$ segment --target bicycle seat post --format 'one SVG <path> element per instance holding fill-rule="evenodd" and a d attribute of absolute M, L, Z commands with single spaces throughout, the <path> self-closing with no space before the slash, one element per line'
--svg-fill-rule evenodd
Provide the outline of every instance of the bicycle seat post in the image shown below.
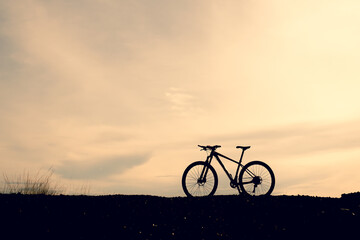
<path fill-rule="evenodd" d="M 243 157 L 245 151 L 251 147 L 249 146 L 236 146 L 236 148 L 241 148 L 242 150 L 241 156 L 239 162 L 239 166 L 241 164 Z"/>
<path fill-rule="evenodd" d="M 239 166 L 241 164 L 245 150 L 243 148 L 242 151 L 239 161 Z"/>

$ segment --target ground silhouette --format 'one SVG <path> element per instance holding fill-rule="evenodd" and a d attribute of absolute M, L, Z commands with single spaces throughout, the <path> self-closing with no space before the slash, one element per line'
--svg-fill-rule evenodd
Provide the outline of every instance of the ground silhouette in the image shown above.
<path fill-rule="evenodd" d="M 3 236 L 12 236 L 8 239 L 165 239 L 294 239 L 332 239 L 358 236 L 358 228 L 360 224 L 360 193 L 343 194 L 341 198 L 332 198 L 301 196 L 278 196 L 260 197 L 220 196 L 197 198 L 178 197 L 172 198 L 136 195 L 80 196 L 69 196 L 65 195 L 55 196 L 11 194 L 0 194 L 0 206 L 2 222 L 1 227 Z"/>

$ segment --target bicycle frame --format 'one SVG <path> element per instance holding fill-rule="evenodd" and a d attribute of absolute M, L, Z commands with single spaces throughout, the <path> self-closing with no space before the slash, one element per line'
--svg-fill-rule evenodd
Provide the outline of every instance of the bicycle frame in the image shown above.
<path fill-rule="evenodd" d="M 220 145 L 208 146 L 198 145 L 201 149 L 201 151 L 207 151 L 207 156 L 205 161 L 196 161 L 190 164 L 185 170 L 182 177 L 182 186 L 185 193 L 188 197 L 201 196 L 210 196 L 214 195 L 218 186 L 219 178 L 217 172 L 212 164 L 214 158 L 216 159 L 230 181 L 230 187 L 236 189 L 240 195 L 253 196 L 267 196 L 271 194 L 275 185 L 275 177 L 271 168 L 264 162 L 257 160 L 242 164 L 245 151 L 252 146 L 236 146 L 237 149 L 241 149 L 240 159 L 237 161 L 218 152 L 217 149 L 221 147 Z M 222 160 L 224 159 L 237 164 L 237 168 L 228 166 Z"/>
<path fill-rule="evenodd" d="M 240 167 L 243 167 L 243 165 L 241 164 L 243 157 L 245 151 L 243 150 L 241 155 L 240 158 L 239 162 L 236 161 L 230 158 L 219 153 L 214 150 L 211 150 L 211 152 L 207 158 L 205 162 L 209 164 L 210 165 L 213 158 L 214 157 L 218 162 L 225 172 L 231 183 L 237 186 L 238 184 L 236 180 L 239 173 Z M 239 164 L 238 165 L 234 179 L 232 176 L 227 170 L 226 168 L 220 159 L 220 157 L 228 160 L 237 164 Z M 200 176 L 200 178 L 202 181 L 206 181 L 201 179 L 204 179 L 204 175 L 206 178 L 207 174 L 208 168 L 204 167 Z M 246 171 L 251 175 L 255 175 L 249 171 Z"/>

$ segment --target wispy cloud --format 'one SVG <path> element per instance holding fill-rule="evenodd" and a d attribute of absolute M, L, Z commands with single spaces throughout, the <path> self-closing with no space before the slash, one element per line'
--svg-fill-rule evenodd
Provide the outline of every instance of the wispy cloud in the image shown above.
<path fill-rule="evenodd" d="M 169 102 L 171 107 L 171 110 L 177 115 L 185 116 L 188 115 L 194 115 L 196 111 L 201 111 L 201 107 L 197 106 L 198 102 L 198 100 L 195 96 L 184 90 L 183 89 L 171 87 L 168 90 L 165 94 L 166 98 Z"/>
<path fill-rule="evenodd" d="M 100 159 L 87 159 L 80 161 L 65 161 L 61 163 L 63 164 L 55 169 L 56 173 L 67 179 L 103 179 L 111 176 L 115 174 L 120 174 L 133 167 L 138 166 L 146 162 L 150 158 L 148 154 L 138 155 L 124 155 L 111 157 L 107 157 Z"/>

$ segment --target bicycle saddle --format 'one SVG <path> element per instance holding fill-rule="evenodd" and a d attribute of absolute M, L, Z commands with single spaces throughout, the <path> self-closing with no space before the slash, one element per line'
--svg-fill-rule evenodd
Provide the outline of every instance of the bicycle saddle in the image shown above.
<path fill-rule="evenodd" d="M 236 148 L 240 148 L 244 151 L 250 148 L 252 146 L 236 146 Z"/>

